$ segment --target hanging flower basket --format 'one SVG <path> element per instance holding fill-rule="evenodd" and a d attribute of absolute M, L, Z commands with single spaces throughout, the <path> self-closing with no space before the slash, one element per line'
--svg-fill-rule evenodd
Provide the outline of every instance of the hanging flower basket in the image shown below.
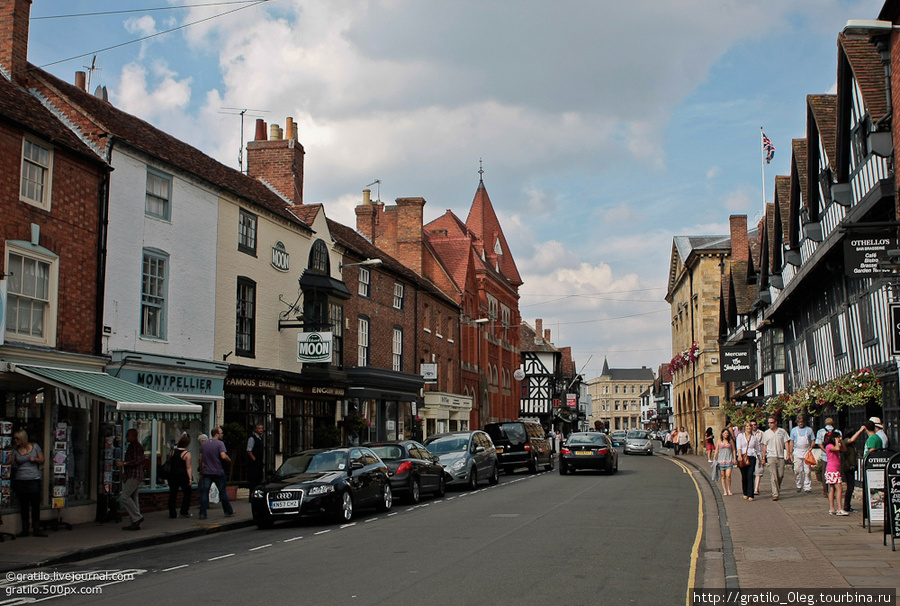
<path fill-rule="evenodd" d="M 699 358 L 700 352 L 699 342 L 695 341 L 691 346 L 675 356 L 670 362 L 670 366 L 673 371 L 676 371 L 693 363 Z"/>

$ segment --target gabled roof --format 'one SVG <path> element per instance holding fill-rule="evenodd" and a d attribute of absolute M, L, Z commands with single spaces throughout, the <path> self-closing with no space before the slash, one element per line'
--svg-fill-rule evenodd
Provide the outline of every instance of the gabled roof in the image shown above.
<path fill-rule="evenodd" d="M 152 157 L 158 158 L 175 169 L 182 170 L 271 212 L 302 228 L 312 231 L 310 227 L 287 209 L 289 202 L 271 190 L 264 184 L 222 164 L 197 149 L 142 120 L 30 64 L 30 76 L 47 88 L 48 99 L 61 113 L 68 113 L 66 106 L 71 106 L 85 115 L 95 128 L 95 132 L 83 132 L 84 136 L 99 139 L 104 132 L 117 142 L 122 142 Z"/>
<path fill-rule="evenodd" d="M 800 189 L 800 193 L 803 207 L 808 208 L 810 199 L 809 198 L 807 154 L 807 143 L 806 139 L 793 139 L 792 144 L 793 157 L 792 160 L 793 167 L 796 171 L 796 175 Z"/>
<path fill-rule="evenodd" d="M 866 37 L 849 37 L 839 33 L 838 43 L 851 68 L 860 88 L 864 103 L 873 123 L 878 121 L 887 114 L 888 110 L 885 82 L 885 73 L 880 54 L 874 44 Z"/>
<path fill-rule="evenodd" d="M 777 208 L 777 216 L 780 223 L 780 230 L 781 240 L 778 244 L 791 248 L 790 238 L 791 230 L 791 207 L 790 202 L 791 180 L 790 176 L 776 176 L 775 181 L 775 204 Z"/>
<path fill-rule="evenodd" d="M 559 353 L 559 350 L 541 336 L 537 335 L 535 329 L 529 324 L 523 320 L 520 325 L 520 349 L 524 352 L 534 352 Z"/>
<path fill-rule="evenodd" d="M 495 260 L 500 274 L 516 287 L 524 284 L 521 278 L 483 182 L 480 181 L 466 221 L 466 225 L 480 242 L 479 245 L 483 248 L 485 256 L 492 264 Z M 495 251 L 499 244 L 500 252 Z"/>
<path fill-rule="evenodd" d="M 830 166 L 834 166 L 836 158 L 837 108 L 837 95 L 808 95 L 807 97 L 810 113 L 815 122 L 815 126 L 827 157 L 825 161 Z"/>

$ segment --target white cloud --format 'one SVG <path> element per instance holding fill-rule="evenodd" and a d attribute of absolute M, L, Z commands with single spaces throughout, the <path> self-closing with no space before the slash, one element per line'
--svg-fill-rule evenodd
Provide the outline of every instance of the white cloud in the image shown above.
<path fill-rule="evenodd" d="M 149 70 L 138 63 L 131 63 L 124 66 L 120 76 L 119 87 L 113 94 L 116 105 L 126 111 L 148 120 L 170 115 L 173 110 L 184 110 L 190 101 L 192 77 L 176 80 L 174 73 L 162 62 L 154 62 Z M 179 132 L 173 129 L 168 132 Z"/>
<path fill-rule="evenodd" d="M 138 18 L 130 18 L 125 21 L 124 26 L 127 31 L 140 37 L 145 37 L 153 34 L 157 32 L 155 20 L 151 17 L 146 15 Z"/>
<path fill-rule="evenodd" d="M 711 180 L 716 178 L 721 172 L 721 168 L 717 166 L 713 166 L 708 169 L 706 175 L 707 179 Z"/>

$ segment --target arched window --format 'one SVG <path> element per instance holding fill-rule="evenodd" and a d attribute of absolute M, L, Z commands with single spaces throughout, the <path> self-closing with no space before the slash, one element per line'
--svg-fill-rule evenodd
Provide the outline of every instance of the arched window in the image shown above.
<path fill-rule="evenodd" d="M 324 241 L 320 239 L 314 242 L 311 248 L 309 259 L 308 268 L 310 270 L 330 276 L 330 261 L 327 247 Z"/>

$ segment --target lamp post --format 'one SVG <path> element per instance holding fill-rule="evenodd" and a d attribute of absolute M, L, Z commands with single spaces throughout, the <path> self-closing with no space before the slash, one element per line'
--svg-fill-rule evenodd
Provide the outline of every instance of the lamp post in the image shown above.
<path fill-rule="evenodd" d="M 489 397 L 487 383 L 483 370 L 481 347 L 481 331 L 479 326 L 490 322 L 490 318 L 478 318 L 470 321 L 469 324 L 475 327 L 476 334 L 477 356 L 476 362 L 478 381 L 478 389 L 479 399 L 478 403 L 479 409 L 479 420 L 481 425 L 484 426 L 489 412 Z"/>
<path fill-rule="evenodd" d="M 383 261 L 379 258 L 371 258 L 365 260 L 361 262 L 356 263 L 340 264 L 340 270 L 346 267 L 361 266 L 378 266 L 383 264 Z"/>

